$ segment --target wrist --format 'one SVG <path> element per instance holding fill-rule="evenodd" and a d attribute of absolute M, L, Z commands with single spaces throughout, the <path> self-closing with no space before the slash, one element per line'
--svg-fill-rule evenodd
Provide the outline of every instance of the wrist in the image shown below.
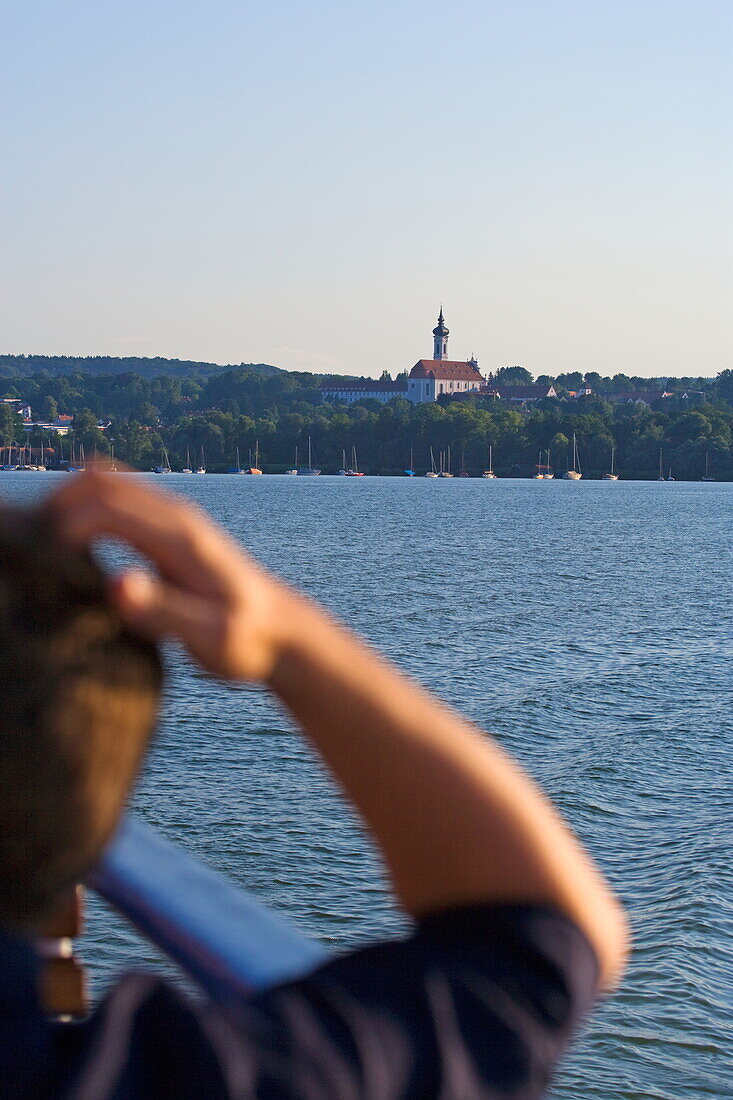
<path fill-rule="evenodd" d="M 264 680 L 268 687 L 281 697 L 285 695 L 293 677 L 298 675 L 296 670 L 307 665 L 311 651 L 318 646 L 318 639 L 325 617 L 319 606 L 298 591 L 285 584 L 278 584 L 278 589 L 271 611 L 271 635 L 269 668 Z"/>

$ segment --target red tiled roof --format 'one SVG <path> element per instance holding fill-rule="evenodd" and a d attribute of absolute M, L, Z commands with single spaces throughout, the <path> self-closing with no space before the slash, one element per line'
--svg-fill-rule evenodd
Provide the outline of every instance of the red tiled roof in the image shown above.
<path fill-rule="evenodd" d="M 484 379 L 477 367 L 466 361 L 435 360 L 420 359 L 410 371 L 410 378 L 423 378 L 432 377 L 436 379 L 458 380 L 472 381 L 480 384 Z"/>

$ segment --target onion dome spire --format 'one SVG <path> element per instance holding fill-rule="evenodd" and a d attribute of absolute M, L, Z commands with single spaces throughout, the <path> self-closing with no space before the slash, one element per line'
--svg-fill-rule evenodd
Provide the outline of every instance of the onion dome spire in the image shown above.
<path fill-rule="evenodd" d="M 447 343 L 449 332 L 445 322 L 441 305 L 437 326 L 433 329 L 434 343 L 434 351 L 433 356 L 434 360 L 441 360 L 447 358 Z"/>

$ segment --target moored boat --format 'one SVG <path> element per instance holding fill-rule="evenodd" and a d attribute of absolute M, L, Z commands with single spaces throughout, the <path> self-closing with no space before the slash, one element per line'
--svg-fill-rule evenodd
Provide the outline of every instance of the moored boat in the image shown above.
<path fill-rule="evenodd" d="M 364 473 L 360 471 L 359 472 L 357 458 L 356 447 L 352 445 L 352 464 L 350 468 L 346 470 L 346 476 L 353 477 L 363 477 Z"/>
<path fill-rule="evenodd" d="M 614 481 L 618 480 L 618 474 L 614 470 L 615 447 L 612 446 L 611 453 L 611 459 L 610 472 L 604 473 L 602 476 L 602 480 Z"/>
<path fill-rule="evenodd" d="M 244 472 L 245 474 L 252 475 L 262 475 L 263 472 L 259 465 L 259 448 L 258 441 L 256 441 L 255 454 L 255 460 L 253 465 L 251 462 L 251 452 L 250 455 L 250 465 Z"/>
<path fill-rule="evenodd" d="M 168 455 L 166 448 L 162 446 L 161 449 L 161 464 L 153 468 L 153 472 L 157 474 L 168 474 L 172 473 Z"/>
<path fill-rule="evenodd" d="M 294 467 L 289 469 L 285 470 L 285 474 L 292 476 L 297 476 L 298 472 L 298 450 L 296 445 L 295 450 L 295 462 Z"/>
<path fill-rule="evenodd" d="M 489 457 L 488 468 L 481 474 L 482 478 L 487 479 L 496 479 L 496 475 L 497 476 L 493 470 L 493 463 L 492 446 L 490 443 L 489 448 Z"/>
<path fill-rule="evenodd" d="M 571 480 L 580 480 L 582 476 L 577 448 L 576 434 L 573 432 L 573 466 L 564 475 L 564 479 Z"/>
<path fill-rule="evenodd" d="M 309 435 L 308 440 L 308 466 L 304 467 L 298 467 L 297 472 L 298 476 L 319 476 L 321 472 L 320 468 L 313 467 L 311 438 Z"/>

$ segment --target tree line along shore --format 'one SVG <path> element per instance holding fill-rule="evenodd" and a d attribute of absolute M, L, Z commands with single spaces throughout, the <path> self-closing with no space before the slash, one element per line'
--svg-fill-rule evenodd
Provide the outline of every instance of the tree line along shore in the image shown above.
<path fill-rule="evenodd" d="M 237 448 L 244 467 L 257 445 L 260 465 L 267 472 L 282 472 L 305 459 L 310 437 L 315 464 L 326 473 L 337 472 L 356 446 L 360 469 L 369 474 L 398 475 L 411 466 L 418 475 L 430 468 L 430 448 L 436 457 L 450 448 L 454 473 L 480 474 L 487 466 L 489 445 L 493 448 L 493 468 L 499 476 L 530 476 L 549 448 L 551 465 L 559 476 L 572 464 L 572 435 L 576 436 L 583 477 L 599 477 L 608 470 L 613 449 L 618 475 L 628 479 L 657 479 L 661 449 L 666 477 L 670 466 L 676 480 L 700 480 L 706 469 L 718 481 L 733 480 L 733 371 L 723 371 L 714 378 L 657 379 L 564 375 L 551 379 L 559 396 L 526 404 L 470 395 L 417 405 L 398 398 L 385 404 L 370 399 L 348 404 L 323 400 L 322 376 L 246 366 L 213 375 L 184 377 L 164 374 L 148 378 L 136 373 L 90 374 L 79 370 L 57 375 L 42 371 L 0 382 L 0 446 L 27 443 L 36 451 L 43 445 L 47 467 L 60 469 L 70 456 L 71 443 L 103 458 L 114 448 L 115 458 L 143 471 L 159 464 L 163 446 L 174 470 L 198 460 L 203 447 L 208 472 L 225 472 L 236 464 Z M 505 382 L 532 379 L 523 368 L 506 368 Z M 45 426 L 67 417 L 64 437 Z M 581 381 L 593 390 L 588 396 L 573 396 Z M 18 407 L 33 410 L 25 423 Z"/>

